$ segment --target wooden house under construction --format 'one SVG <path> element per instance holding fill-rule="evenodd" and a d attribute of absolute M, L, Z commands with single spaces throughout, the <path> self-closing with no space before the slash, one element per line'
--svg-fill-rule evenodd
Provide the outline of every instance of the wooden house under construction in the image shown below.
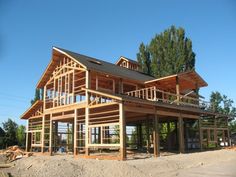
<path fill-rule="evenodd" d="M 135 61 L 121 56 L 115 64 L 69 51 L 61 48 L 53 47 L 52 52 L 52 58 L 44 73 L 37 84 L 37 88 L 43 90 L 43 99 L 35 102 L 20 118 L 27 120 L 26 145 L 27 151 L 40 152 L 47 154 L 68 153 L 72 153 L 76 156 L 89 158 L 126 159 L 131 153 L 133 156 L 138 152 L 153 154 L 156 158 L 163 151 L 184 152 L 189 151 L 229 145 L 229 132 L 227 120 L 227 116 L 214 112 L 214 108 L 202 99 L 198 94 L 198 89 L 207 86 L 207 84 L 196 71 L 192 71 L 176 74 L 161 78 L 155 78 L 145 74 L 140 71 L 139 64 Z"/>

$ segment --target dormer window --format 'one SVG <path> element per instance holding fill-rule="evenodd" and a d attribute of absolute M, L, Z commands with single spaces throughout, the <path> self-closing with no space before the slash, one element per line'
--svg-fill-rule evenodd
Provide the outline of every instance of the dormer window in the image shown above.
<path fill-rule="evenodd" d="M 117 65 L 121 67 L 127 68 L 128 69 L 138 71 L 139 69 L 139 64 L 138 62 L 127 58 L 122 56 L 123 57 L 119 57 L 121 58 L 116 62 L 116 66 Z"/>

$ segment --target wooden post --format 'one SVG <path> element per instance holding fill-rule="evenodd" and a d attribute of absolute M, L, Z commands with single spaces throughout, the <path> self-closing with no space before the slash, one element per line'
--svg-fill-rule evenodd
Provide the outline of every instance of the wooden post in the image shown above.
<path fill-rule="evenodd" d="M 77 155 L 77 109 L 75 109 L 74 112 L 74 155 Z"/>
<path fill-rule="evenodd" d="M 119 120 L 120 136 L 120 158 L 121 160 L 125 160 L 126 158 L 126 127 L 125 116 L 124 107 L 124 103 L 122 102 L 123 103 L 119 103 Z"/>
<path fill-rule="evenodd" d="M 29 120 L 27 120 L 27 124 L 26 133 L 26 149 L 25 149 L 27 153 L 29 150 L 29 132 L 28 134 L 29 128 Z"/>
<path fill-rule="evenodd" d="M 201 122 L 201 116 L 199 119 L 199 139 L 200 151 L 202 151 L 202 137 L 203 139 L 202 135 Z"/>
<path fill-rule="evenodd" d="M 140 149 L 142 148 L 142 124 L 138 124 L 137 127 L 137 140 L 138 146 L 137 144 L 139 150 Z"/>
<path fill-rule="evenodd" d="M 89 137 L 89 126 L 88 128 L 89 124 L 89 108 L 90 98 L 90 94 L 86 89 L 86 101 L 85 116 L 85 154 L 88 155 L 89 155 L 89 149 L 88 145 Z M 86 73 L 86 88 L 89 89 L 90 87 L 90 71 L 87 70 Z"/>
<path fill-rule="evenodd" d="M 168 119 L 167 124 L 167 148 L 169 152 L 171 149 L 171 145 L 170 140 L 171 142 L 170 135 L 170 122 Z"/>
<path fill-rule="evenodd" d="M 218 145 L 217 138 L 218 140 L 217 135 L 217 129 L 216 118 L 214 115 L 214 136 L 215 146 L 218 147 Z"/>
<path fill-rule="evenodd" d="M 43 97 L 43 111 L 45 111 L 46 105 L 46 86 L 45 84 L 44 88 L 43 92 L 44 90 Z"/>
<path fill-rule="evenodd" d="M 50 114 L 50 132 L 49 136 L 50 134 L 49 141 L 49 154 L 52 155 L 52 139 L 53 129 L 52 131 L 53 127 L 52 114 Z"/>
<path fill-rule="evenodd" d="M 222 140 L 223 138 L 224 148 L 226 144 L 225 139 L 225 130 L 223 128 L 222 133 Z"/>
<path fill-rule="evenodd" d="M 183 119 L 181 114 L 180 114 L 178 119 L 179 125 L 179 149 L 180 153 L 184 153 L 184 141 L 183 126 Z"/>
<path fill-rule="evenodd" d="M 231 145 L 230 132 L 228 127 L 227 132 L 228 142 L 228 146 L 232 146 Z"/>
<path fill-rule="evenodd" d="M 210 129 L 207 129 L 207 146 L 209 149 L 210 136 Z"/>
<path fill-rule="evenodd" d="M 147 153 L 150 153 L 150 135 L 149 128 L 150 130 L 149 121 L 149 115 L 147 115 L 147 119 L 145 123 L 146 134 L 147 138 L 146 147 L 147 145 Z"/>
<path fill-rule="evenodd" d="M 179 79 L 177 75 L 176 77 L 176 87 L 177 101 L 177 105 L 179 105 L 180 99 L 180 92 L 179 83 Z"/>
<path fill-rule="evenodd" d="M 228 142 L 228 146 L 231 146 L 230 133 L 229 129 L 228 127 L 227 129 L 227 134 Z M 226 118 L 227 120 L 226 119 L 227 124 L 227 128 L 228 126 L 228 118 Z"/>
<path fill-rule="evenodd" d="M 160 155 L 159 148 L 159 120 L 157 116 L 156 112 L 155 110 L 154 121 L 154 126 L 153 131 L 154 129 L 153 136 L 154 152 L 154 157 L 158 157 Z"/>
<path fill-rule="evenodd" d="M 41 138 L 41 152 L 44 153 L 44 131 L 45 127 L 44 129 L 45 125 L 45 115 L 43 115 L 42 120 L 42 130 L 41 135 L 42 133 Z"/>

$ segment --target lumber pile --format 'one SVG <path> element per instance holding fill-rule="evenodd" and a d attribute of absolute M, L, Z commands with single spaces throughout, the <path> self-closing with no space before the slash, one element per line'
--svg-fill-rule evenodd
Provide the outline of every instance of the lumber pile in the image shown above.
<path fill-rule="evenodd" d="M 230 147 L 226 147 L 223 149 L 227 149 L 236 151 L 236 146 L 228 146 Z"/>
<path fill-rule="evenodd" d="M 8 148 L 4 153 L 4 155 L 5 153 L 8 160 L 9 161 L 11 162 L 15 160 L 24 157 L 22 156 L 26 156 L 28 157 L 33 155 L 33 153 L 27 153 L 23 150 L 21 149 L 17 146 L 12 146 Z"/>

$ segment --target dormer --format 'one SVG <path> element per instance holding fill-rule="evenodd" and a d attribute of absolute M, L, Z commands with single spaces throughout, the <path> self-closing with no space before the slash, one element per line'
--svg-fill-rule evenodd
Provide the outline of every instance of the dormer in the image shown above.
<path fill-rule="evenodd" d="M 116 63 L 117 66 L 128 68 L 128 69 L 138 71 L 139 69 L 139 64 L 138 62 L 125 57 L 121 56 L 117 62 Z"/>

